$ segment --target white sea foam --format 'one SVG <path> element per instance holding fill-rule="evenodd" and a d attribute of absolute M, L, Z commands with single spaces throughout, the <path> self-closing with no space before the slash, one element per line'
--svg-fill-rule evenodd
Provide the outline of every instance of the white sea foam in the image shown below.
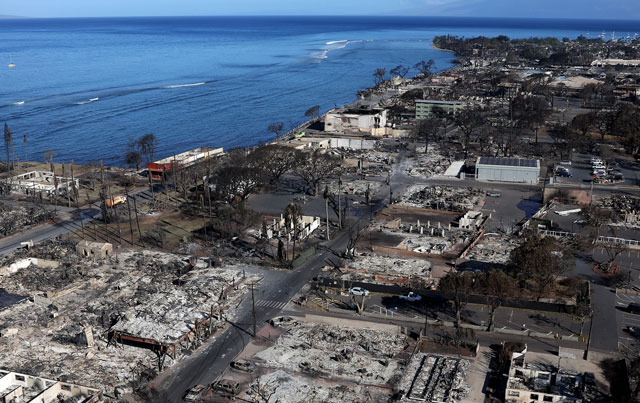
<path fill-rule="evenodd" d="M 11 105 L 21 105 L 25 104 L 25 101 L 18 101 L 20 102 L 16 102 Z"/>
<path fill-rule="evenodd" d="M 91 103 L 99 100 L 99 99 L 97 96 L 96 98 L 92 98 L 88 100 L 84 101 L 82 101 L 75 104 L 80 105 Z"/>
<path fill-rule="evenodd" d="M 326 42 L 326 45 L 331 45 L 335 44 L 340 43 L 348 42 L 348 40 L 338 40 L 336 41 L 332 41 Z"/>
<path fill-rule="evenodd" d="M 196 83 L 182 84 L 176 85 L 172 85 L 164 86 L 163 88 L 169 89 L 187 87 L 198 86 L 206 84 L 205 82 L 198 82 Z"/>

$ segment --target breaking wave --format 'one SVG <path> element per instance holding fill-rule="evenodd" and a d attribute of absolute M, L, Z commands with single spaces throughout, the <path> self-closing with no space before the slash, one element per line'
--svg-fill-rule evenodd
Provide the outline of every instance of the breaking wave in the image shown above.
<path fill-rule="evenodd" d="M 82 105 L 94 102 L 99 100 L 99 98 L 97 96 L 96 98 L 92 98 L 85 101 L 77 102 L 76 105 Z"/>
<path fill-rule="evenodd" d="M 173 85 L 163 86 L 162 88 L 170 89 L 177 88 L 187 87 L 198 86 L 206 84 L 206 82 L 196 82 L 198 83 L 181 84 L 177 85 Z"/>
<path fill-rule="evenodd" d="M 20 102 L 15 102 L 11 104 L 13 105 L 24 105 L 25 103 L 25 101 L 18 101 Z"/>

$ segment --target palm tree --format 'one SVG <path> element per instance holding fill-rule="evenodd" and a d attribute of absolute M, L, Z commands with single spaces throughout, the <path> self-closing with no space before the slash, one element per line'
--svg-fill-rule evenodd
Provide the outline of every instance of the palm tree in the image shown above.
<path fill-rule="evenodd" d="M 284 212 L 285 226 L 288 232 L 292 230 L 293 240 L 293 249 L 291 259 L 292 262 L 295 257 L 295 252 L 296 240 L 298 236 L 299 224 L 302 217 L 302 208 L 299 204 L 291 203 L 285 208 Z"/>

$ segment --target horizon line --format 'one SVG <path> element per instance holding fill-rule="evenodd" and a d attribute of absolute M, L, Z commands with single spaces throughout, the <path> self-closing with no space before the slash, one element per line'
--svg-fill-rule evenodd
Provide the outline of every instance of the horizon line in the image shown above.
<path fill-rule="evenodd" d="M 64 16 L 46 17 L 24 16 L 0 15 L 0 20 L 31 19 L 105 19 L 128 18 L 208 18 L 212 17 L 229 18 L 237 18 L 248 17 L 261 18 L 288 17 L 325 18 L 329 17 L 334 18 L 437 18 L 483 19 L 512 20 L 563 20 L 586 21 L 615 21 L 636 22 L 640 23 L 640 19 L 630 19 L 610 17 L 608 18 L 587 18 L 565 17 L 545 17 L 499 16 L 495 17 L 487 16 L 464 16 L 442 15 L 419 15 L 397 14 L 388 15 L 376 14 L 359 15 L 345 14 L 340 15 L 320 14 L 223 14 L 218 15 L 213 14 L 211 15 L 141 15 L 119 16 Z"/>

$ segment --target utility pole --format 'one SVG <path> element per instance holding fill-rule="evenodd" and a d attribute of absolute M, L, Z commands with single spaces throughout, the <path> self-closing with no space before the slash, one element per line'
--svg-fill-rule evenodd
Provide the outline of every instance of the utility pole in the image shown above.
<path fill-rule="evenodd" d="M 326 240 L 329 241 L 330 239 L 330 228 L 329 224 L 328 207 L 329 198 L 327 196 L 325 199 L 326 221 Z"/>
<path fill-rule="evenodd" d="M 133 226 L 131 213 L 129 196 L 128 193 L 128 191 L 125 191 L 125 195 L 127 204 L 128 214 L 130 230 L 131 240 L 131 244 L 134 245 L 134 239 Z"/>
<path fill-rule="evenodd" d="M 342 215 L 341 198 L 341 194 L 342 178 L 340 174 L 338 182 L 338 203 L 339 227 L 341 231 L 342 229 Z"/>
<path fill-rule="evenodd" d="M 135 214 L 136 219 L 136 223 L 139 235 L 139 238 L 141 243 L 143 247 L 147 247 L 146 246 L 144 242 L 143 237 L 141 232 L 139 223 L 138 216 L 137 204 L 135 196 L 133 197 Z"/>
<path fill-rule="evenodd" d="M 257 335 L 256 324 L 256 314 L 255 305 L 254 288 L 254 284 L 253 282 L 249 285 L 251 285 L 252 308 L 253 329 L 253 333 L 254 339 Z"/>

